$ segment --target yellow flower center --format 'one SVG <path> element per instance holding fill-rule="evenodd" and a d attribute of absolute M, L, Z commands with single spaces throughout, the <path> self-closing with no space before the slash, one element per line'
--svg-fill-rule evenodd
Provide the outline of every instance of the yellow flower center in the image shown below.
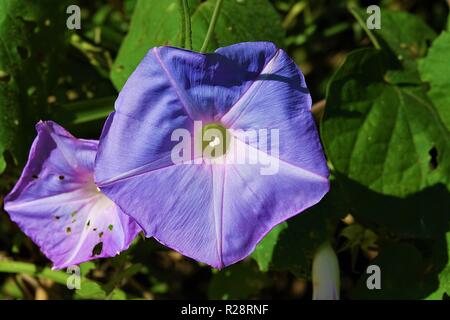
<path fill-rule="evenodd" d="M 210 158 L 214 158 L 219 157 L 225 154 L 229 146 L 230 141 L 228 132 L 226 128 L 220 124 L 216 123 L 212 123 L 205 125 L 202 129 L 202 145 L 203 155 Z"/>

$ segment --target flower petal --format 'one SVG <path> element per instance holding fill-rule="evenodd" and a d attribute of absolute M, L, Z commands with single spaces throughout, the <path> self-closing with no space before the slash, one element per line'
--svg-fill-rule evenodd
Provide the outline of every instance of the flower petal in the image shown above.
<path fill-rule="evenodd" d="M 15 223 L 39 246 L 42 251 L 53 263 L 55 268 L 62 268 L 96 258 L 113 256 L 127 248 L 139 231 L 135 222 L 119 210 L 114 203 L 98 191 L 93 181 L 93 168 L 98 142 L 96 141 L 76 139 L 56 123 L 48 121 L 37 123 L 38 136 L 33 143 L 28 161 L 20 178 L 13 190 L 5 199 L 5 209 Z"/>
<path fill-rule="evenodd" d="M 236 159 L 238 155 L 246 154 L 247 159 L 246 163 L 227 163 L 226 168 L 224 187 L 223 207 L 222 238 L 223 247 L 222 252 L 224 265 L 232 264 L 244 258 L 252 252 L 257 244 L 273 227 L 319 202 L 329 189 L 329 183 L 328 179 L 271 156 L 251 146 L 236 139 L 235 146 L 227 155 L 227 159 Z M 261 174 L 271 166 L 271 174 Z"/>
<path fill-rule="evenodd" d="M 279 138 L 268 142 L 268 147 L 277 150 L 281 159 L 299 167 L 313 172 L 327 178 L 329 174 L 315 123 L 311 111 L 311 99 L 303 76 L 295 64 L 284 51 L 279 50 L 276 54 L 268 63 L 258 78 L 229 112 L 222 117 L 221 122 L 227 127 L 235 131 L 242 130 L 248 133 L 253 130 L 259 133 L 248 140 L 251 145 L 257 146 L 261 143 L 256 139 L 261 137 L 264 131 L 269 137 L 271 130 L 277 130 Z"/>
<path fill-rule="evenodd" d="M 116 202 L 120 206 L 126 207 L 148 236 L 153 236 L 162 243 L 190 257 L 217 267 L 221 266 L 216 242 L 218 230 L 216 230 L 217 218 L 213 209 L 214 205 L 213 190 L 213 178 L 210 166 L 179 164 L 115 181 L 101 186 L 102 191 Z"/>

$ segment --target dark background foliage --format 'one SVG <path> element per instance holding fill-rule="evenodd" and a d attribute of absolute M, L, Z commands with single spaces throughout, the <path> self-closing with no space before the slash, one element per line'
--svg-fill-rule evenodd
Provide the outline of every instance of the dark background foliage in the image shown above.
<path fill-rule="evenodd" d="M 283 0 L 225 0 L 221 15 L 208 50 L 242 41 L 270 40 L 287 50 L 305 74 L 315 104 L 314 109 L 332 175 L 332 189 L 323 201 L 306 212 L 276 227 L 245 261 L 219 271 L 186 258 L 151 239 L 138 238 L 129 250 L 114 258 L 89 262 L 82 265 L 82 290 L 72 291 L 65 287 L 67 275 L 64 271 L 51 271 L 49 262 L 2 210 L 0 216 L 0 299 L 73 299 L 264 298 L 311 299 L 311 264 L 315 249 L 325 241 L 330 241 L 338 254 L 341 271 L 341 297 L 345 299 L 448 299 L 450 292 L 450 195 L 450 36 L 447 31 L 449 5 L 448 1 L 402 0 L 367 1 Z M 149 48 L 158 45 L 180 45 L 180 21 L 176 0 L 37 0 L 0 0 L 0 203 L 17 180 L 35 134 L 33 125 L 40 119 L 50 119 L 58 122 L 81 138 L 98 138 L 105 118 L 112 109 L 118 91 Z M 208 27 L 215 1 L 190 0 L 193 48 L 199 50 Z M 370 31 L 364 29 L 365 8 L 373 3 L 382 7 L 382 29 Z M 66 28 L 66 6 L 77 3 L 82 9 L 82 30 L 71 31 Z M 378 264 L 382 271 L 382 290 L 367 290 L 365 269 L 370 264 Z"/>

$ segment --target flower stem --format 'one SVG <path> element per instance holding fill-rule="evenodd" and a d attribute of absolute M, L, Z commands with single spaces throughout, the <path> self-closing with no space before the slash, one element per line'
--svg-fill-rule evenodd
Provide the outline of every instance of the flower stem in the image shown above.
<path fill-rule="evenodd" d="M 65 272 L 61 271 L 52 270 L 48 268 L 44 268 L 40 269 L 34 265 L 29 263 L 21 262 L 6 260 L 2 260 L 0 263 L 0 273 L 22 273 L 41 278 L 46 278 L 51 280 L 57 283 L 65 285 L 67 281 L 68 276 Z"/>
<path fill-rule="evenodd" d="M 179 4 L 178 5 L 180 14 L 181 22 L 181 36 L 180 43 L 183 49 L 184 47 L 185 49 L 186 35 L 186 27 L 184 9 L 183 0 L 178 0 Z"/>
<path fill-rule="evenodd" d="M 181 43 L 182 47 L 188 49 L 188 50 L 192 50 L 192 41 L 191 20 L 190 11 L 188 3 L 188 0 L 179 0 L 179 4 L 181 19 Z"/>
<path fill-rule="evenodd" d="M 212 37 L 220 12 L 223 0 L 217 0 L 210 23 L 207 33 L 200 51 L 202 53 L 206 52 L 208 45 Z"/>
<path fill-rule="evenodd" d="M 364 30 L 372 43 L 376 49 L 381 49 L 381 46 L 373 32 L 369 29 L 361 16 L 357 10 L 353 5 L 348 5 L 348 9 L 355 18 L 360 25 Z"/>

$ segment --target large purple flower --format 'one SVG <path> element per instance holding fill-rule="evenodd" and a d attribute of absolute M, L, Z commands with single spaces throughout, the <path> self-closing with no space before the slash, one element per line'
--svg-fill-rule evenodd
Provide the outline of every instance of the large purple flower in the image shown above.
<path fill-rule="evenodd" d="M 41 250 L 53 263 L 53 268 L 58 269 L 77 264 L 96 258 L 113 256 L 128 247 L 139 231 L 137 224 L 130 218 L 121 212 L 115 204 L 99 191 L 94 182 L 94 162 L 99 141 L 77 139 L 54 122 L 38 122 L 36 126 L 38 134 L 32 145 L 28 161 L 19 180 L 12 191 L 5 199 L 5 209 L 15 223 L 39 246 Z"/>
<path fill-rule="evenodd" d="M 115 110 L 107 120 L 101 138 L 96 163 L 96 181 L 102 191 L 138 222 L 148 236 L 153 236 L 162 243 L 190 257 L 218 268 L 237 262 L 250 254 L 256 245 L 274 226 L 318 202 L 329 189 L 328 170 L 310 108 L 311 100 L 302 73 L 284 51 L 275 47 L 272 43 L 259 42 L 255 43 L 242 43 L 222 48 L 211 54 L 203 54 L 170 47 L 152 48 L 128 80 L 116 101 Z M 201 153 L 211 146 L 223 146 L 223 154 L 210 153 L 209 157 L 196 151 L 198 144 L 181 152 L 189 161 L 173 161 L 173 150 L 179 147 L 179 130 L 206 139 L 199 144 Z M 261 148 L 261 140 L 270 141 L 271 149 Z M 208 129 L 215 129 L 216 134 L 207 136 Z M 243 154 L 247 161 L 235 161 Z M 264 173 L 273 163 L 272 172 Z M 224 133 L 221 140 L 218 133 Z"/>

